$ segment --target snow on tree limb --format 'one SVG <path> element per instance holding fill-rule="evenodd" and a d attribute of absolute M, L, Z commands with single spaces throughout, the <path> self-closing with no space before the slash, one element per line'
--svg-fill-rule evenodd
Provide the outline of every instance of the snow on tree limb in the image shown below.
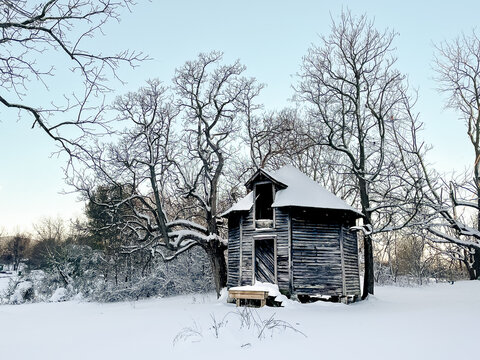
<path fill-rule="evenodd" d="M 65 150 L 70 156 L 74 156 L 74 150 L 82 150 L 86 144 L 85 138 L 92 134 L 105 132 L 108 126 L 100 114 L 105 107 L 101 94 L 111 91 L 109 81 L 115 79 L 119 81 L 118 70 L 121 64 L 125 63 L 134 67 L 147 58 L 140 52 L 126 50 L 107 55 L 87 45 L 87 39 L 102 34 L 103 29 L 108 22 L 119 20 L 123 9 L 130 9 L 135 2 L 131 0 L 107 1 L 92 1 L 51 0 L 44 2 L 20 0 L 2 0 L 0 7 L 0 45 L 3 49 L 0 53 L 0 83 L 6 94 L 0 96 L 0 105 L 19 110 L 19 115 L 26 113 L 32 116 L 32 127 L 38 127 Z M 30 98 L 30 84 L 34 79 L 47 89 L 55 87 L 62 69 L 71 70 L 72 74 L 79 75 L 78 84 L 83 90 L 76 91 L 72 86 L 73 95 L 63 95 L 66 103 L 59 105 L 52 97 L 50 108 L 26 100 Z M 52 66 L 50 61 L 37 61 L 38 58 L 47 57 L 53 53 L 61 60 Z M 55 118 L 55 113 L 62 113 L 61 117 Z M 70 63 L 71 67 L 64 66 Z M 95 105 L 90 104 L 95 100 Z"/>
<path fill-rule="evenodd" d="M 182 227 L 194 229 L 206 234 L 208 232 L 206 227 L 200 225 L 189 220 L 177 219 L 177 220 L 169 222 L 165 225 L 169 228 L 180 226 Z"/>

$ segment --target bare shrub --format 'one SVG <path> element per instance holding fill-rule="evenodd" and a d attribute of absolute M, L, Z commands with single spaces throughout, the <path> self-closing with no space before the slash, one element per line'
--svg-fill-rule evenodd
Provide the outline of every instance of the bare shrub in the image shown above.
<path fill-rule="evenodd" d="M 219 321 L 214 314 L 210 314 L 211 320 L 211 324 L 209 328 L 212 332 L 214 337 L 218 339 L 220 336 L 220 329 L 226 328 L 229 323 L 228 319 L 233 317 L 239 320 L 239 330 L 245 329 L 253 334 L 257 339 L 262 340 L 268 336 L 273 337 L 275 332 L 283 332 L 289 330 L 306 337 L 308 336 L 286 321 L 276 318 L 276 312 L 264 320 L 257 310 L 248 307 L 244 307 L 235 311 L 229 312 Z M 195 321 L 192 327 L 185 327 L 174 337 L 173 342 L 174 347 L 180 341 L 186 341 L 192 338 L 192 342 L 199 342 L 203 337 L 201 329 Z M 240 346 L 251 346 L 251 344 L 247 343 Z"/>

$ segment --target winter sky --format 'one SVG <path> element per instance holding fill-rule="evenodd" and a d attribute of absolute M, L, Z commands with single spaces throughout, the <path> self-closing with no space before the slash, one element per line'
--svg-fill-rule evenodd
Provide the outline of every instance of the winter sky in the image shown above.
<path fill-rule="evenodd" d="M 312 43 L 318 43 L 319 35 L 328 35 L 332 17 L 337 18 L 342 9 L 348 8 L 356 15 L 367 14 L 379 30 L 392 28 L 399 33 L 395 41 L 399 70 L 409 76 L 410 87 L 418 89 L 419 98 L 416 107 L 425 126 L 424 140 L 434 147 L 429 159 L 440 170 L 446 172 L 461 171 L 471 164 L 474 153 L 468 143 L 463 124 L 452 111 L 444 110 L 445 98 L 435 90 L 432 67 L 434 44 L 454 38 L 463 31 L 468 32 L 477 24 L 480 7 L 478 0 L 440 1 L 414 1 L 408 0 L 392 2 L 383 0 L 343 1 L 298 0 L 294 1 L 270 0 L 246 0 L 240 1 L 210 0 L 140 1 L 131 13 L 125 12 L 120 23 L 111 23 L 105 29 L 105 35 L 91 43 L 106 51 L 124 48 L 142 51 L 152 58 L 134 70 L 126 68 L 120 74 L 128 83 L 124 86 L 117 85 L 118 95 L 136 89 L 148 79 L 157 77 L 168 84 L 175 70 L 187 60 L 193 60 L 198 53 L 219 50 L 224 52 L 226 63 L 239 58 L 247 67 L 248 75 L 267 85 L 260 99 L 267 109 L 278 109 L 289 105 L 289 99 L 293 93 L 291 88 L 303 57 Z M 66 158 L 50 156 L 56 149 L 55 144 L 38 129 L 30 129 L 32 121 L 27 115 L 18 120 L 16 114 L 0 108 L 0 232 L 32 231 L 31 224 L 45 217 L 59 217 L 69 218 L 81 215 L 84 205 L 76 201 L 76 194 L 61 195 L 62 190 L 70 191 L 64 184 L 62 168 Z M 36 90 L 37 85 L 33 84 L 24 101 L 42 101 Z M 66 75 L 59 81 L 67 90 L 70 79 Z"/>

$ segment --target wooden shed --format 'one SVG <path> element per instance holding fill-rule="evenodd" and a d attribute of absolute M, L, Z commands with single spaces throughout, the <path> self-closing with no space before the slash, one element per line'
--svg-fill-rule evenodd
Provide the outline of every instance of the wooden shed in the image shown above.
<path fill-rule="evenodd" d="M 246 196 L 225 212 L 223 216 L 228 218 L 228 288 L 246 285 L 252 285 L 257 281 L 277 284 L 282 292 L 288 295 L 329 296 L 340 299 L 347 297 L 357 297 L 360 293 L 357 235 L 351 228 L 362 214 L 294 167 L 288 165 L 274 172 L 259 169 L 245 184 L 249 192 Z"/>

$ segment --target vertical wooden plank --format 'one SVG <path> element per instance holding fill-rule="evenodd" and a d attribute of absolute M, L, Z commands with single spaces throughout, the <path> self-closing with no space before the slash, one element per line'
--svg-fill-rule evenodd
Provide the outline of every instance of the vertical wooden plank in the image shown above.
<path fill-rule="evenodd" d="M 274 240 L 274 283 L 277 284 L 278 284 L 278 271 L 277 266 L 278 268 L 277 248 L 277 237 L 275 237 Z"/>
<path fill-rule="evenodd" d="M 240 230 L 239 239 L 239 259 L 240 257 L 239 264 L 239 270 L 238 285 L 241 286 L 242 279 L 243 263 L 243 221 L 244 217 L 242 214 L 240 217 L 240 221 L 239 232 Z"/>
<path fill-rule="evenodd" d="M 272 208 L 273 216 L 273 228 L 276 229 L 276 209 L 274 208 Z M 274 202 L 275 200 L 275 187 L 272 182 L 272 198 Z"/>
<path fill-rule="evenodd" d="M 252 271 L 251 284 L 254 285 L 255 283 L 256 263 L 255 258 L 255 241 L 253 237 L 252 236 L 251 242 L 252 240 Z"/>
<path fill-rule="evenodd" d="M 361 296 L 361 292 L 362 292 L 361 288 L 361 284 L 360 277 L 361 276 L 360 271 L 360 265 L 361 267 L 360 260 L 359 252 L 358 245 L 359 247 L 358 240 L 358 234 L 355 230 L 354 234 L 355 238 L 356 255 L 357 271 L 356 271 L 358 287 L 359 294 L 357 295 Z"/>
<path fill-rule="evenodd" d="M 256 183 L 253 187 L 253 204 L 252 208 L 253 214 L 252 212 L 253 222 L 253 227 L 255 230 L 256 226 L 256 204 L 257 196 Z"/>
<path fill-rule="evenodd" d="M 344 240 L 343 226 L 340 226 L 340 232 L 339 236 L 340 248 L 341 264 L 342 280 L 342 295 L 346 297 L 347 292 L 346 291 L 346 282 L 345 263 L 344 252 L 344 248 L 343 244 Z"/>
<path fill-rule="evenodd" d="M 240 261 L 239 257 L 240 253 L 240 249 L 239 238 L 240 234 L 239 219 L 241 218 L 231 215 L 228 220 L 228 246 L 227 269 L 228 270 L 227 277 L 227 286 L 229 287 L 238 286 L 238 281 Z"/>
<path fill-rule="evenodd" d="M 351 231 L 348 227 L 344 227 L 343 232 L 345 268 L 345 272 L 347 295 L 360 295 L 359 263 L 358 248 L 357 233 Z"/>
<path fill-rule="evenodd" d="M 292 220 L 291 209 L 289 209 L 288 214 L 288 266 L 289 286 L 289 291 L 291 295 L 293 292 L 293 279 L 292 258 Z"/>

